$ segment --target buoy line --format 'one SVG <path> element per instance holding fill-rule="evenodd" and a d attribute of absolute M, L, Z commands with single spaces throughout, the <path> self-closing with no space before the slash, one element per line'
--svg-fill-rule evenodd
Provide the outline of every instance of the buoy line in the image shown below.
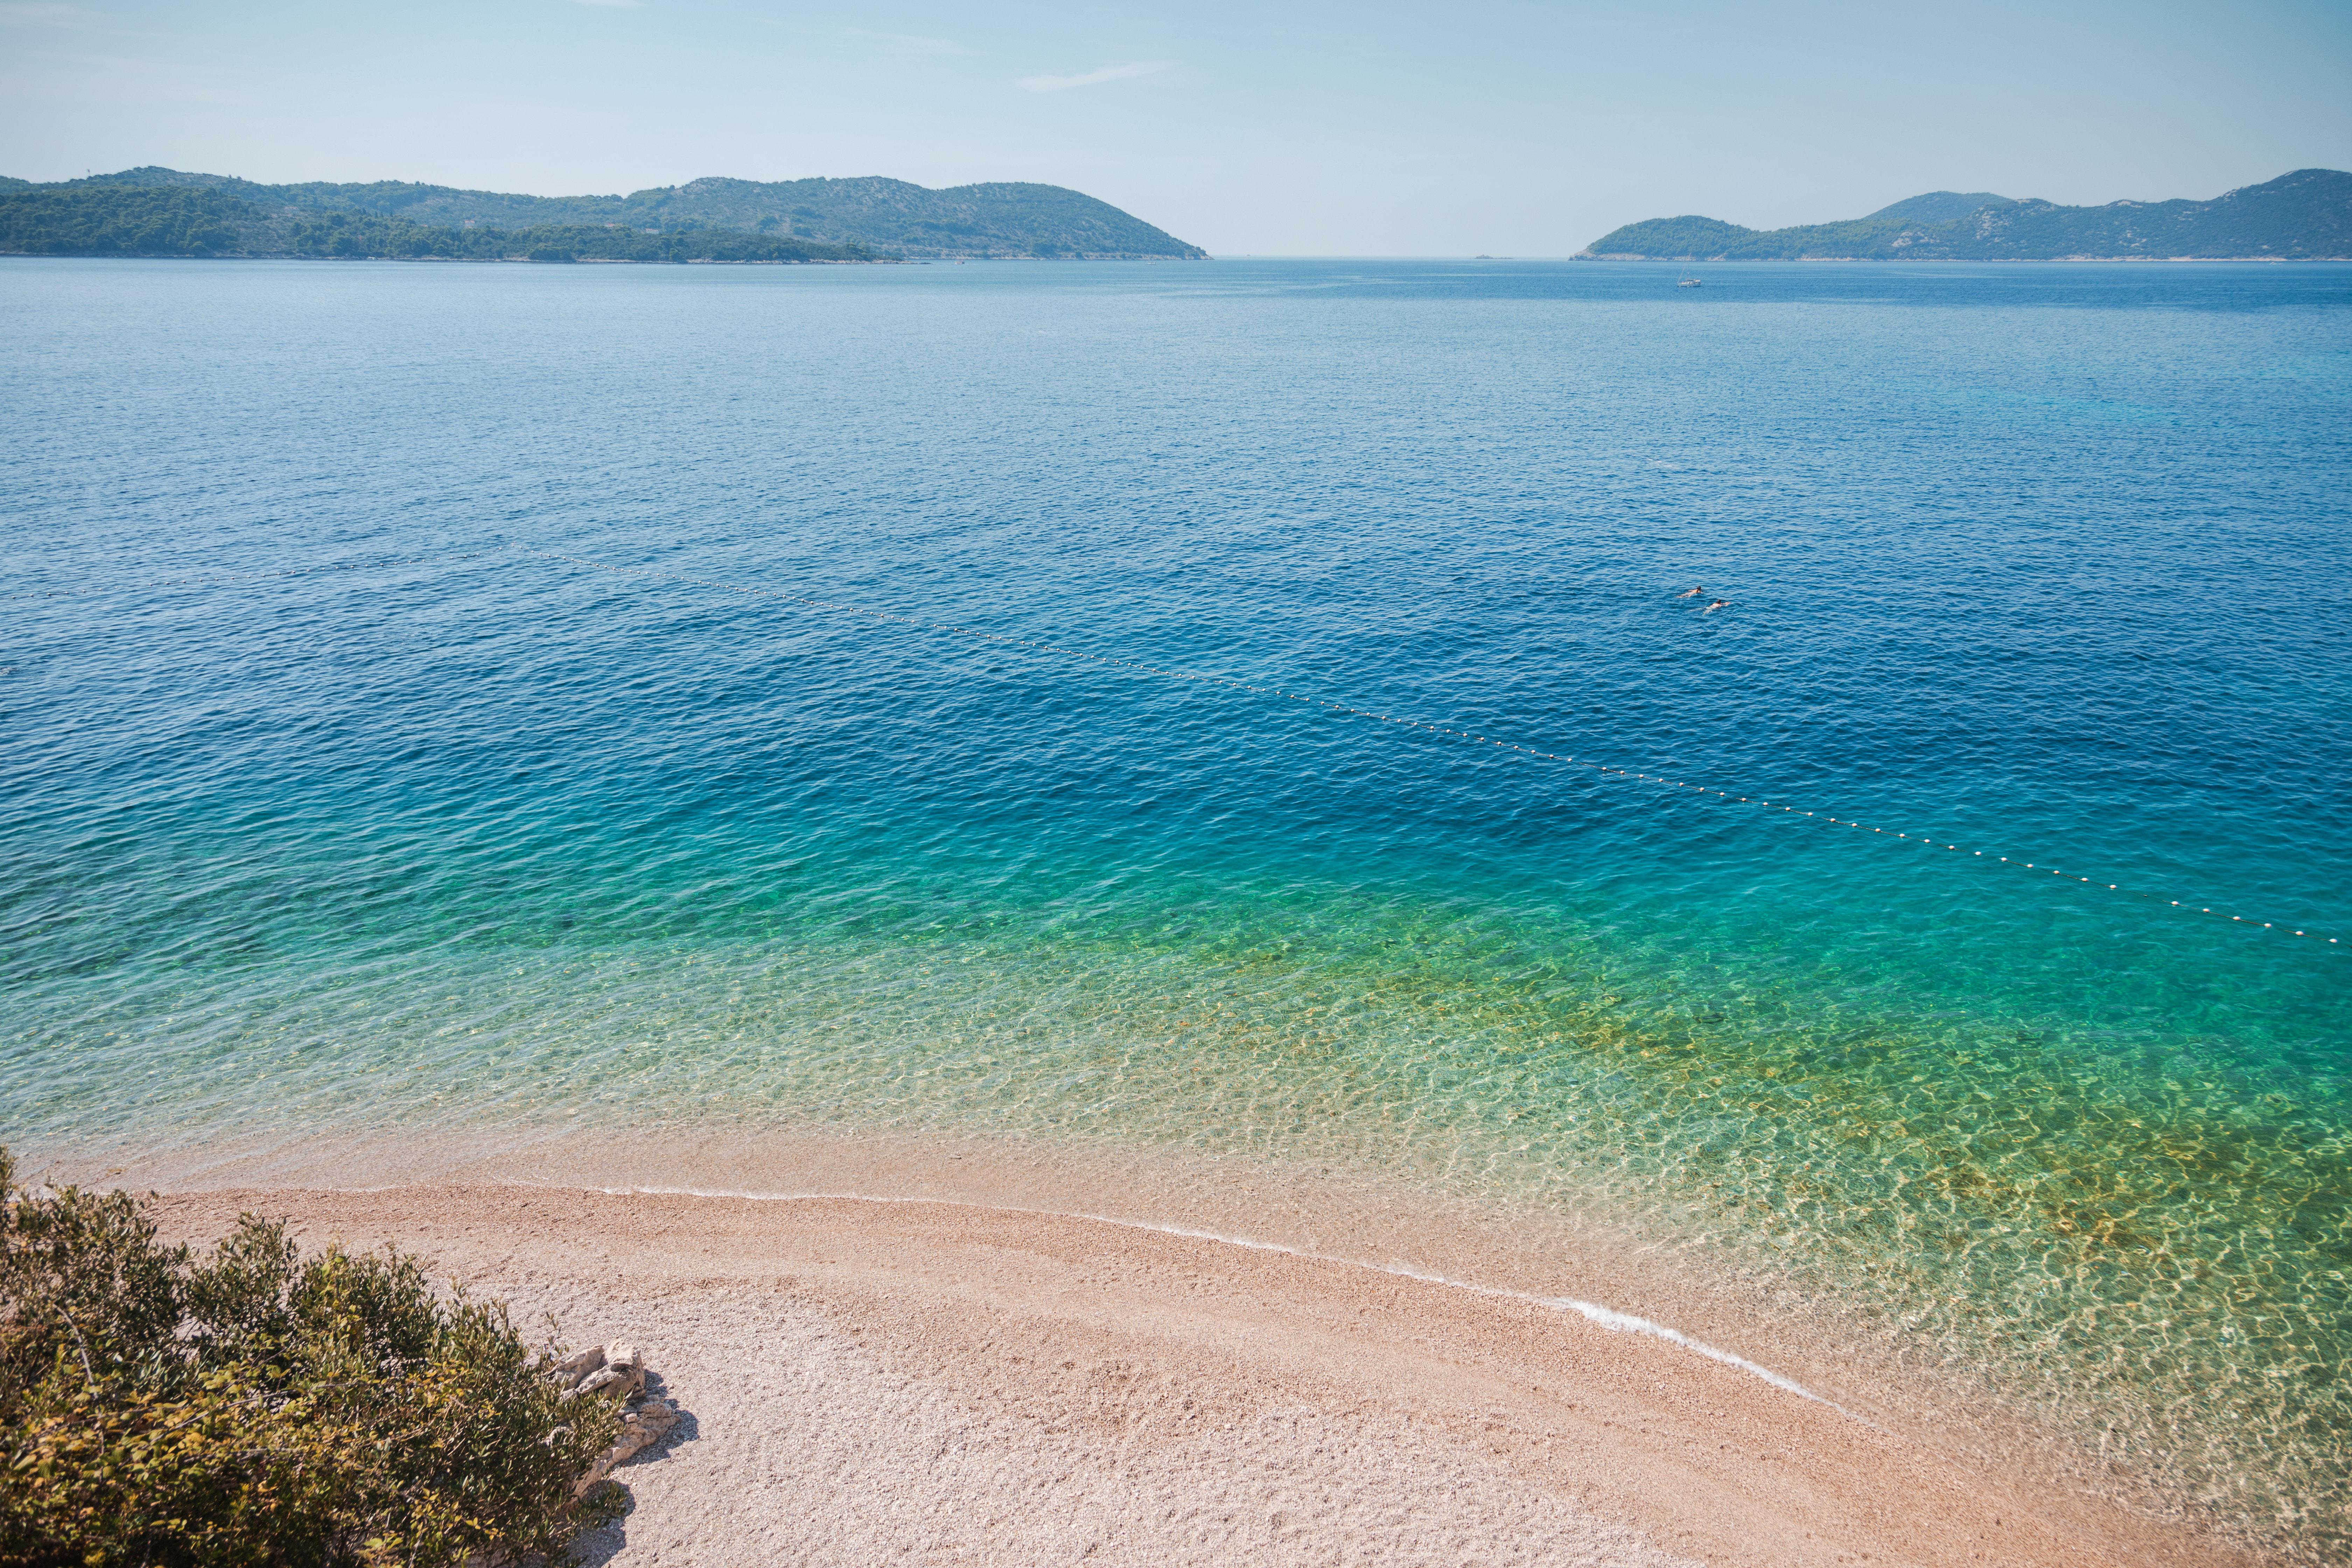
<path fill-rule="evenodd" d="M 1500 749 L 1538 760 L 1589 768 L 1603 775 L 1654 784 L 1864 831 L 1927 847 L 1989 858 L 1987 852 L 1807 810 L 1788 805 L 1550 752 L 1412 718 L 1385 714 L 1309 693 L 1159 666 L 856 605 L 646 568 L 618 566 L 588 558 L 505 544 L 494 549 L 393 557 L 232 574 L 194 574 L 89 588 L 59 587 L 0 595 L 0 599 L 54 598 L 192 585 L 209 586 L 411 564 L 467 561 L 502 554 L 518 554 L 624 576 L 632 576 L 862 617 L 1160 677 L 1290 700 L 1339 713 Z M 2215 918 L 2340 946 L 2339 939 L 2132 889 L 2007 856 L 1992 856 L 1998 863 Z"/>
<path fill-rule="evenodd" d="M 1897 832 L 1780 803 L 1562 754 L 1420 720 L 1382 713 L 1309 693 L 1174 668 L 845 603 L 646 568 L 618 566 L 592 559 L 509 545 L 515 553 L 623 576 L 634 576 L 920 628 L 1160 677 L 1286 700 L 1339 713 L 1484 745 L 1535 759 L 1589 768 L 1603 775 L 1650 783 L 1843 826 L 1924 847 L 1995 859 L 1997 863 L 2236 923 L 2339 945 L 2338 938 L 2246 917 L 2113 883 L 2097 884 L 2093 878 L 2004 855 L 1995 856 L 1922 835 Z"/>

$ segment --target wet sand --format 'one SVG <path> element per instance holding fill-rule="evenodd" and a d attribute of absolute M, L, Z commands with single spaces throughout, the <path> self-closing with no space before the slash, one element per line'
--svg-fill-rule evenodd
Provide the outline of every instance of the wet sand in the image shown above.
<path fill-rule="evenodd" d="M 567 1342 L 638 1342 L 688 1417 L 673 1441 L 617 1473 L 635 1499 L 628 1519 L 587 1542 L 587 1560 L 620 1564 L 885 1562 L 1824 1563 L 2189 1564 L 2246 1561 L 2181 1521 L 2155 1519 L 2034 1466 L 1962 1448 L 1902 1401 L 1868 1400 L 1862 1363 L 1794 1319 L 1759 1336 L 1756 1296 L 1675 1294 L 1666 1268 L 1602 1233 L 1564 1230 L 1538 1247 L 1482 1229 L 1472 1213 L 1400 1215 L 1396 1194 L 1334 1184 L 1328 1205 L 1269 1211 L 1262 1173 L 1197 1167 L 1171 1188 L 1119 1183 L 1118 1162 L 820 1139 L 755 1173 L 875 1194 L 753 1197 L 583 1189 L 549 1179 L 584 1162 L 620 1171 L 653 1153 L 614 1142 L 492 1159 L 418 1184 L 225 1184 L 258 1166 L 318 1174 L 311 1159 L 213 1162 L 158 1204 L 168 1232 L 201 1241 L 248 1209 L 292 1217 L 306 1242 L 394 1243 L 432 1257 L 436 1273 L 509 1301 L 525 1324 L 552 1312 Z M 1820 1398 L 1669 1340 L 1558 1303 L 1596 1298 L 1748 1356 Z M 346 1181 L 436 1157 L 414 1146 L 343 1166 Z M 1252 1246 L 1227 1238 L 1246 1209 Z"/>

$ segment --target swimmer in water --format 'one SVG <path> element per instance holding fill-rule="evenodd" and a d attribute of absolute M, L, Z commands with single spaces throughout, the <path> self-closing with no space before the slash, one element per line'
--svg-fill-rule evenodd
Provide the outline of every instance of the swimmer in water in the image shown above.
<path fill-rule="evenodd" d="M 1696 585 L 1687 591 L 1674 596 L 1678 599 L 1685 599 L 1701 595 L 1705 591 L 1702 585 Z"/>
<path fill-rule="evenodd" d="M 1717 598 L 1705 607 L 1704 613 L 1711 613 L 1716 610 L 1731 606 L 1731 602 L 1727 599 Z"/>

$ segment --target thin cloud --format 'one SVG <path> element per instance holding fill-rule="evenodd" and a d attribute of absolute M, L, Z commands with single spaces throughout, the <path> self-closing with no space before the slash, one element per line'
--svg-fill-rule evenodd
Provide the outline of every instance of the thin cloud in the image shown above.
<path fill-rule="evenodd" d="M 79 26 L 85 20 L 77 6 L 71 5 L 35 3 L 22 4 L 0 4 L 0 26 Z"/>
<path fill-rule="evenodd" d="M 1068 76 L 1036 75 L 1018 79 L 1014 85 L 1024 90 L 1040 93 L 1058 91 L 1111 81 L 1148 76 L 1171 68 L 1176 61 L 1153 61 L 1108 66 L 1088 73 Z"/>

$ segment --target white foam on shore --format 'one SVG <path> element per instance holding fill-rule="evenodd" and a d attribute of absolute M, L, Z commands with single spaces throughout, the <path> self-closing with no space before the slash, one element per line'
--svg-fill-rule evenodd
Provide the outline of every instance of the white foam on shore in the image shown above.
<path fill-rule="evenodd" d="M 1494 1299 L 1517 1301 L 1556 1311 L 1571 1312 L 1605 1330 L 1654 1338 L 1759 1379 L 1776 1388 L 1824 1405 L 1876 1431 L 1884 1428 L 1789 1377 L 1733 1352 L 1693 1338 L 1670 1326 L 1590 1301 L 1570 1297 L 1549 1297 L 1459 1279 L 1401 1263 L 1385 1264 L 1321 1253 L 1285 1244 L 1161 1223 L 1081 1212 L 983 1204 L 951 1198 L 873 1194 L 853 1192 L 773 1193 L 689 1187 L 632 1185 L 586 1189 L 610 1195 L 677 1195 L 766 1202 L 845 1201 L 880 1204 L 920 1204 L 1080 1220 L 1353 1268 Z"/>

